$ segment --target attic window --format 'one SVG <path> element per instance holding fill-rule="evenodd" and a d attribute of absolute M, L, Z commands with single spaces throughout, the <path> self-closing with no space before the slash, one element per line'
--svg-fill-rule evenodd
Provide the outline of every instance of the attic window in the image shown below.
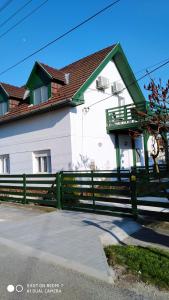
<path fill-rule="evenodd" d="M 4 101 L 0 102 L 0 115 L 2 116 L 3 115 L 7 112 L 8 108 L 7 101 Z"/>
<path fill-rule="evenodd" d="M 33 91 L 33 99 L 34 105 L 35 105 L 39 104 L 48 100 L 48 88 L 47 86 L 43 86 L 39 88 L 38 88 Z"/>

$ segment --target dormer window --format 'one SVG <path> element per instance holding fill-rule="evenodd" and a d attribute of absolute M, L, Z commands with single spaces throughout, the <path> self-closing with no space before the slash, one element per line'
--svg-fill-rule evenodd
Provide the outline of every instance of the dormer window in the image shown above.
<path fill-rule="evenodd" d="M 35 105 L 39 104 L 48 100 L 48 87 L 46 86 L 42 86 L 42 87 L 35 89 L 34 88 L 33 95 L 33 99 L 34 105 Z"/>
<path fill-rule="evenodd" d="M 8 108 L 7 101 L 4 101 L 0 102 L 0 114 L 1 116 L 5 114 L 8 110 Z"/>

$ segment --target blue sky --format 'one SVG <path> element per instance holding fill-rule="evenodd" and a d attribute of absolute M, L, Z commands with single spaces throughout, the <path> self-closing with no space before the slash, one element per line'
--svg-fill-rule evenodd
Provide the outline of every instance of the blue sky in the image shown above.
<path fill-rule="evenodd" d="M 120 42 L 137 78 L 145 72 L 143 69 L 169 57 L 168 20 L 169 0 L 122 0 L 106 12 L 63 39 L 51 46 L 14 69 L 1 76 L 0 81 L 7 82 L 12 84 L 21 86 L 25 83 L 36 60 L 43 62 L 57 68 L 59 68 L 91 53 L 95 52 L 116 42 Z M 5 36 L 0 39 L 1 44 L 0 57 L 0 72 L 37 49 L 43 45 L 77 24 L 97 11 L 113 1 L 107 0 L 101 0 L 93 1 L 89 0 L 83 1 L 71 0 L 60 1 L 54 0 L 49 0 L 42 8 L 21 24 Z M 28 6 L 6 25 L 0 28 L 0 35 L 38 5 L 45 0 L 34 0 Z M 9 6 L 0 13 L 0 23 L 4 21 L 11 14 L 28 0 L 13 0 Z M 169 64 L 152 75 L 157 80 L 160 76 L 165 82 L 169 77 Z M 140 81 L 140 85 L 143 91 L 143 84 L 148 82 L 146 80 Z M 7 1 L 5 0 L 0 0 L 0 7 Z M 142 73 L 136 73 L 141 69 Z"/>

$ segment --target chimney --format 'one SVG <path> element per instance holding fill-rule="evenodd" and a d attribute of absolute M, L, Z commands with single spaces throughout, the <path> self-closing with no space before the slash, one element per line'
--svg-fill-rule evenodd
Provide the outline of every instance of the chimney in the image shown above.
<path fill-rule="evenodd" d="M 70 82 L 70 73 L 66 73 L 65 76 L 65 80 L 66 84 L 69 84 Z"/>

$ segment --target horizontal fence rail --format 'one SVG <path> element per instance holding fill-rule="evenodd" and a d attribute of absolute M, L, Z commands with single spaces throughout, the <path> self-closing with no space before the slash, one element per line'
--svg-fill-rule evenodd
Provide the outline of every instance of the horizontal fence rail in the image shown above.
<path fill-rule="evenodd" d="M 105 171 L 95 171 L 97 172 L 91 171 L 89 172 L 63 172 L 61 181 L 62 191 L 62 202 L 63 208 L 67 209 L 69 208 L 85 210 L 97 212 L 109 212 L 118 211 L 122 213 L 127 213 L 132 214 L 132 210 L 130 198 L 130 184 L 129 180 L 130 174 L 129 172 L 121 172 L 121 177 L 119 181 L 119 173 L 115 172 Z M 125 203 L 130 207 L 122 207 L 119 205 Z M 126 181 L 122 181 L 125 177 Z"/>
<path fill-rule="evenodd" d="M 116 214 L 126 216 L 131 216 L 136 218 L 140 215 L 152 216 L 158 219 L 169 220 L 169 173 L 166 165 L 159 165 L 160 172 L 157 174 L 152 166 L 145 170 L 145 167 L 133 168 L 130 170 L 114 170 L 110 171 L 106 170 L 86 171 L 64 171 L 54 174 L 40 174 L 6 175 L 0 175 L 0 201 L 18 202 L 25 204 L 31 203 L 54 206 L 58 208 L 93 212 L 100 213 Z"/>
<path fill-rule="evenodd" d="M 159 166 L 160 171 L 159 175 L 155 172 L 153 167 L 149 167 L 147 171 L 144 166 L 136 169 L 133 168 L 131 173 L 129 170 L 103 171 L 96 171 L 62 172 L 61 187 L 62 185 L 62 209 L 70 209 L 88 211 L 108 213 L 119 213 L 125 215 L 133 215 L 136 219 L 138 215 L 144 215 L 153 216 L 157 219 L 162 219 L 169 220 L 169 200 L 169 177 L 168 168 L 164 165 Z"/>
<path fill-rule="evenodd" d="M 25 174 L 21 175 L 0 175 L 0 201 L 8 201 L 19 202 L 23 204 L 36 203 L 56 206 L 57 196 L 57 174 L 28 174 L 28 175 Z"/>

